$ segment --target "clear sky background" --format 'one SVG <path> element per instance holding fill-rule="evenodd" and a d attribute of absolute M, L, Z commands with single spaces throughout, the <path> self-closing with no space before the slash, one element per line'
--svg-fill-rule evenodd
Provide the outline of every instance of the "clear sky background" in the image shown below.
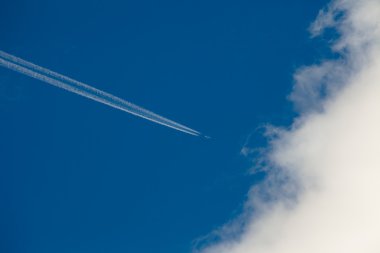
<path fill-rule="evenodd" d="M 239 214 L 250 186 L 261 179 L 263 175 L 249 175 L 251 161 L 239 153 L 248 139 L 250 144 L 258 147 L 266 144 L 257 128 L 263 124 L 288 125 L 294 116 L 294 110 L 286 98 L 292 87 L 292 73 L 302 65 L 311 63 L 327 54 L 326 45 L 318 40 L 311 41 L 306 30 L 326 1 L 283 0 L 265 1 L 73 1 L 28 1 L 14 0 L 0 2 L 0 49 L 114 94 L 213 137 L 207 140 L 191 136 L 157 125 L 2 68 L 0 74 L 0 252 L 29 252 L 48 253 L 85 252 L 184 253 L 191 252 L 193 240 L 205 235 Z"/>

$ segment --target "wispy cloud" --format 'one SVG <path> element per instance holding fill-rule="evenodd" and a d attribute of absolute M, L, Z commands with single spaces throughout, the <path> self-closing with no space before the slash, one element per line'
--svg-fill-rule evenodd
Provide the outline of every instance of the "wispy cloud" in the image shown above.
<path fill-rule="evenodd" d="M 321 11 L 310 29 L 312 36 L 321 36 L 326 29 L 335 29 L 339 37 L 330 47 L 341 56 L 333 60 L 322 60 L 320 64 L 301 68 L 295 74 L 295 84 L 293 92 L 290 96 L 301 112 L 289 129 L 278 129 L 271 140 L 265 158 L 268 169 L 268 179 L 262 184 L 251 189 L 246 206 L 246 212 L 239 218 L 217 231 L 218 242 L 206 245 L 200 251 L 204 253 L 334 253 L 338 252 L 353 253 L 371 253 L 380 252 L 380 202 L 379 198 L 380 188 L 379 180 L 380 176 L 380 2 L 376 0 L 336 0 L 329 4 L 327 8 Z"/>

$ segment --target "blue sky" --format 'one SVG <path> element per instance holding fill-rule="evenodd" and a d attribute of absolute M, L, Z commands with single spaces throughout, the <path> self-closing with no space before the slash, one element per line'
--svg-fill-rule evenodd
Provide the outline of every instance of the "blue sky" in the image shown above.
<path fill-rule="evenodd" d="M 0 195 L 2 206 L 0 210 L 0 252 L 123 252 L 146 253 L 151 252 L 180 253 L 191 252 L 192 242 L 238 215 L 250 186 L 259 180 L 262 175 L 247 175 L 252 163 L 239 153 L 249 135 L 252 146 L 266 145 L 260 132 L 255 130 L 262 124 L 288 125 L 295 114 L 286 97 L 292 89 L 292 74 L 299 66 L 312 63 L 327 54 L 325 44 L 310 39 L 306 30 L 326 1 L 228 1 L 20 1 L 16 0 L 0 3 L 0 49 L 107 91 L 212 136 L 211 141 L 197 138 L 157 125 L 53 87 L 5 69 L 0 69 Z"/>

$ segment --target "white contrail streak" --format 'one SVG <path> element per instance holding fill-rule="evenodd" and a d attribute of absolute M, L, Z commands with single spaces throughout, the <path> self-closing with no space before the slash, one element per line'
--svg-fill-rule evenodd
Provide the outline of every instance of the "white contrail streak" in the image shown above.
<path fill-rule="evenodd" d="M 0 65 L 12 70 L 39 80 L 74 93 L 121 110 L 154 122 L 177 130 L 186 133 L 196 136 L 202 135 L 197 131 L 183 125 L 163 117 L 113 95 L 92 87 L 88 85 L 47 69 L 34 64 L 9 54 L 0 50 Z"/>

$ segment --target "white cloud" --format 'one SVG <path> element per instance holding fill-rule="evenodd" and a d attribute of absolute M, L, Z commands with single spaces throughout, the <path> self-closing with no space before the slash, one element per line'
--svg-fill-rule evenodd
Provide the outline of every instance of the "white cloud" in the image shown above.
<path fill-rule="evenodd" d="M 266 156 L 269 176 L 267 181 L 251 190 L 246 205 L 248 210 L 237 221 L 225 226 L 219 233 L 222 239 L 217 243 L 210 245 L 200 250 L 204 253 L 333 253 L 341 252 L 350 253 L 380 253 L 380 51 L 380 0 L 336 0 L 320 13 L 310 29 L 313 36 L 321 35 L 326 28 L 335 28 L 341 37 L 331 46 L 340 55 L 340 59 L 325 61 L 318 65 L 300 68 L 295 74 L 295 87 L 290 97 L 302 112 L 288 130 L 277 131 L 276 136 L 272 139 Z"/>

